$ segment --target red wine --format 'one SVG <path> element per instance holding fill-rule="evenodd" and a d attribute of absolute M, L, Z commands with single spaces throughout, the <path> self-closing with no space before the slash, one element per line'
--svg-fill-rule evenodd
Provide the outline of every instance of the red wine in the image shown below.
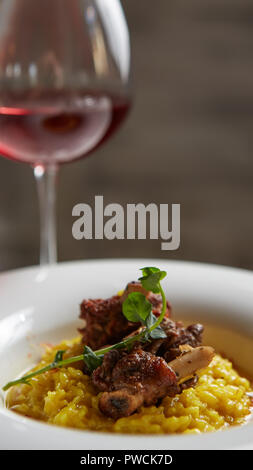
<path fill-rule="evenodd" d="M 52 98 L 48 95 L 46 99 L 36 98 L 36 102 L 29 98 L 21 100 L 25 105 L 0 106 L 0 154 L 9 158 L 29 163 L 34 165 L 38 163 L 66 163 L 85 156 L 90 153 L 114 133 L 128 112 L 130 101 L 128 97 L 121 97 L 100 93 L 87 92 L 71 98 L 66 94 Z"/>

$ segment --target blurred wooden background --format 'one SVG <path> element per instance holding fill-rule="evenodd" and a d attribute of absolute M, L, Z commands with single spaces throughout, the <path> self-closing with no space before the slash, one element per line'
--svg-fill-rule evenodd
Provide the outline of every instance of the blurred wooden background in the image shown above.
<path fill-rule="evenodd" d="M 253 0 L 123 0 L 131 34 L 135 99 L 134 107 L 127 121 L 118 134 L 95 154 L 91 158 L 63 167 L 60 174 L 58 201 L 59 260 L 83 259 L 102 257 L 160 257 L 201 261 L 253 268 L 253 131 Z M 72 237 L 72 207 L 79 202 L 93 203 L 94 195 L 104 195 L 105 203 L 116 202 L 123 204 L 142 202 L 181 203 L 181 248 L 175 252 L 162 252 L 160 242 L 155 240 L 137 241 L 75 241 Z M 35 186 L 32 173 L 28 166 L 0 158 L 0 271 L 38 263 L 39 240 L 38 211 Z"/>

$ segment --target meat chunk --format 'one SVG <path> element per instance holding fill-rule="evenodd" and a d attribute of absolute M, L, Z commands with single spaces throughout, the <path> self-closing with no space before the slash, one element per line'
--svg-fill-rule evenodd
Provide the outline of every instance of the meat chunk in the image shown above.
<path fill-rule="evenodd" d="M 130 393 L 128 389 L 122 389 L 117 391 L 109 392 L 104 392 L 101 397 L 99 402 L 99 406 L 102 413 L 111 418 L 116 419 L 123 417 L 129 416 L 137 410 L 143 403 L 143 396 L 140 394 L 134 394 Z"/>
<path fill-rule="evenodd" d="M 162 300 L 160 295 L 145 291 L 142 287 L 140 283 L 132 283 L 127 286 L 122 296 L 117 295 L 107 299 L 94 299 L 82 300 L 80 318 L 86 321 L 84 328 L 79 329 L 82 335 L 82 342 L 95 350 L 109 344 L 113 344 L 120 341 L 125 336 L 126 336 L 135 330 L 141 324 L 129 322 L 124 316 L 122 312 L 122 304 L 127 295 L 135 289 L 137 291 L 143 291 L 152 305 L 152 311 L 154 315 L 159 316 L 162 308 Z M 168 302 L 166 316 L 170 316 L 170 305 Z"/>
<path fill-rule="evenodd" d="M 92 375 L 92 381 L 96 388 L 100 391 L 109 391 L 113 390 L 113 386 L 112 382 L 113 380 L 112 376 L 113 370 L 116 364 L 120 359 L 122 357 L 128 353 L 123 352 L 119 350 L 111 350 L 104 356 L 102 365 L 95 369 Z"/>
<path fill-rule="evenodd" d="M 181 348 L 183 345 L 187 345 L 191 347 L 196 347 L 202 345 L 202 340 L 203 326 L 200 324 L 193 324 L 185 328 L 181 322 L 176 322 L 167 317 L 162 320 L 161 326 L 168 337 L 164 339 L 158 339 L 147 343 L 141 346 L 143 349 L 157 355 L 164 357 L 167 362 L 169 362 L 177 357 L 181 355 Z"/>
<path fill-rule="evenodd" d="M 139 292 L 146 296 L 148 295 L 148 291 L 144 288 L 140 282 L 133 281 L 129 283 L 128 283 L 121 297 L 122 304 L 124 302 L 130 293 L 135 292 Z"/>
<path fill-rule="evenodd" d="M 201 324 L 192 324 L 185 328 L 181 322 L 175 322 L 173 326 L 169 325 L 165 325 L 165 330 L 167 337 L 162 344 L 160 348 L 158 353 L 164 357 L 167 362 L 170 362 L 181 354 L 181 349 L 179 348 L 183 345 L 188 345 L 194 348 L 202 344 L 202 336 L 204 328 Z"/>
<path fill-rule="evenodd" d="M 136 328 L 136 324 L 128 321 L 122 313 L 122 305 L 120 297 L 119 295 L 106 299 L 96 299 L 82 300 L 80 318 L 85 319 L 85 327 L 79 330 L 82 335 L 82 342 L 89 346 L 94 350 L 108 344 L 113 344 L 119 341 L 124 336 L 128 334 Z"/>
<path fill-rule="evenodd" d="M 93 372 L 92 379 L 95 386 L 101 391 L 108 390 L 102 394 L 99 403 L 100 410 L 106 415 L 116 419 L 123 416 L 128 416 L 144 403 L 148 405 L 155 404 L 158 399 L 168 394 L 173 388 L 177 386 L 177 378 L 175 373 L 168 365 L 163 358 L 155 356 L 138 348 L 129 354 L 124 353 L 113 368 L 112 366 L 110 376 L 107 375 L 109 370 L 105 371 L 104 364 Z"/>
<path fill-rule="evenodd" d="M 161 398 L 167 395 L 173 396 L 188 387 L 193 386 L 196 382 L 198 378 L 194 375 L 196 371 L 208 365 L 213 358 L 214 352 L 211 347 L 202 346 L 194 348 L 168 364 L 163 359 L 141 349 L 136 349 L 129 354 L 125 352 L 113 351 L 109 352 L 105 357 L 102 365 L 95 370 L 92 375 L 93 383 L 99 391 L 103 391 L 99 403 L 100 410 L 106 415 L 116 419 L 125 416 L 129 416 L 139 408 L 143 404 L 150 405 L 154 404 Z M 179 382 L 186 378 L 181 384 Z"/>

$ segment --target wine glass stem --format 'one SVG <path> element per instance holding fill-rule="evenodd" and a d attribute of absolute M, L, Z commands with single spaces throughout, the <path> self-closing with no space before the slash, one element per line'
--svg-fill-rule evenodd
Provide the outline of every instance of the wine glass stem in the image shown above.
<path fill-rule="evenodd" d="M 37 188 L 39 201 L 40 217 L 40 265 L 52 264 L 57 262 L 57 248 L 56 225 L 56 188 L 58 168 L 56 165 L 43 165 L 39 164 L 34 167 L 34 175 L 37 182 Z"/>

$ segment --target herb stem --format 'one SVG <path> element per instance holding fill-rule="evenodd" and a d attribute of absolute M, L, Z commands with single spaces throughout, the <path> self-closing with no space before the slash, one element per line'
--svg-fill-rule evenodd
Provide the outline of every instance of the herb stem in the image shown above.
<path fill-rule="evenodd" d="M 119 349 L 125 347 L 126 347 L 132 343 L 137 341 L 137 340 L 142 338 L 147 331 L 147 328 L 143 328 L 145 329 L 140 333 L 134 336 L 130 337 L 125 340 L 108 347 L 93 352 L 98 356 L 106 353 L 111 350 L 115 349 Z"/>
<path fill-rule="evenodd" d="M 161 284 L 159 282 L 160 293 L 162 297 L 163 307 L 162 305 L 162 310 L 157 320 L 151 327 L 149 330 L 151 331 L 158 327 L 163 320 L 166 312 L 167 303 L 165 294 L 162 287 L 161 288 Z"/>
<path fill-rule="evenodd" d="M 53 362 L 42 368 L 28 374 L 20 378 L 13 381 L 8 382 L 2 389 L 4 391 L 8 390 L 11 386 L 21 383 L 26 384 L 28 384 L 29 379 L 48 371 L 51 370 L 55 369 L 74 362 L 79 362 L 77 361 L 83 360 L 83 355 L 78 355 L 80 356 L 76 356 L 62 360 L 58 362 L 57 363 Z"/>

